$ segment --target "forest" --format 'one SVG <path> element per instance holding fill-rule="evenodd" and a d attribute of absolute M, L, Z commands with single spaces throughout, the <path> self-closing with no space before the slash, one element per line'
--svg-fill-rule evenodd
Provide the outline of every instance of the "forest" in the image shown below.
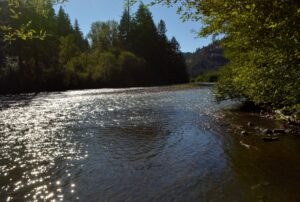
<path fill-rule="evenodd" d="M 36 6 L 29 6 L 18 1 L 1 1 L 0 23 L 0 93 L 32 92 L 90 88 L 117 87 L 147 86 L 183 83 L 188 81 L 184 56 L 180 50 L 180 45 L 174 37 L 170 39 L 166 36 L 167 28 L 163 19 L 156 25 L 148 8 L 141 4 L 137 10 L 133 15 L 128 8 L 125 9 L 120 21 L 98 21 L 93 23 L 88 36 L 83 36 L 78 21 L 72 22 L 62 6 L 56 13 L 52 1 L 44 1 L 39 10 Z"/>

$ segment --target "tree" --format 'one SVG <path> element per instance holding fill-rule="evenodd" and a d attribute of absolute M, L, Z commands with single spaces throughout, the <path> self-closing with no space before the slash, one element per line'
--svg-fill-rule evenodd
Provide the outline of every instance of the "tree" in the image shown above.
<path fill-rule="evenodd" d="M 90 57 L 87 53 L 81 53 L 83 54 L 79 54 L 75 57 L 71 57 L 64 66 L 63 84 L 66 88 L 70 89 L 71 88 L 87 88 L 91 85 L 90 76 L 90 71 L 89 63 L 91 58 Z"/>
<path fill-rule="evenodd" d="M 70 19 L 69 15 L 67 14 L 61 6 L 59 9 L 57 16 L 57 27 L 58 29 L 57 34 L 60 36 L 66 36 L 72 33 L 73 31 L 73 30 Z"/>
<path fill-rule="evenodd" d="M 158 54 L 157 50 L 159 50 L 157 40 L 158 38 L 157 29 L 153 20 L 151 12 L 142 4 L 141 4 L 138 9 L 135 15 L 134 20 L 134 27 L 132 27 L 132 52 L 136 55 L 145 59 L 148 65 L 148 80 L 158 85 L 161 80 L 159 72 L 159 65 Z"/>
<path fill-rule="evenodd" d="M 87 51 L 89 49 L 89 45 L 87 40 L 84 37 L 79 26 L 78 20 L 76 18 L 74 25 L 73 29 L 74 29 L 75 44 L 78 46 L 81 52 Z"/>
<path fill-rule="evenodd" d="M 147 84 L 145 77 L 147 69 L 146 68 L 146 63 L 144 59 L 138 57 L 134 54 L 130 52 L 124 51 L 120 53 L 118 60 L 121 69 L 120 72 L 120 76 L 121 82 L 123 86 L 136 86 L 143 85 Z"/>
<path fill-rule="evenodd" d="M 119 34 L 118 33 L 118 23 L 114 21 L 110 21 L 106 22 L 97 22 L 93 23 L 91 27 L 91 31 L 89 32 L 88 36 L 91 40 L 92 46 L 93 49 L 97 49 L 103 51 L 107 51 L 111 50 L 119 45 L 118 38 Z"/>
<path fill-rule="evenodd" d="M 5 34 L 3 30 L 0 29 L 0 68 L 4 65 L 5 59 L 5 53 L 7 44 L 4 40 L 4 34 Z M 0 22 L 4 22 L 6 18 L 7 18 L 3 12 L 1 13 L 0 14 Z M 2 3 L 4 2 L 0 2 L 0 5 L 4 4 Z"/>
<path fill-rule="evenodd" d="M 91 77 L 93 81 L 93 82 L 106 86 L 112 86 L 116 81 L 120 72 L 120 69 L 118 64 L 117 59 L 111 52 L 105 52 L 95 51 L 91 56 L 95 59 L 91 60 L 93 63 L 90 70 L 91 72 Z"/>
<path fill-rule="evenodd" d="M 166 27 L 166 23 L 162 20 L 161 19 L 157 27 L 158 33 L 160 36 L 166 38 L 166 34 L 167 30 Z"/>
<path fill-rule="evenodd" d="M 141 3 L 135 15 L 134 22 L 135 24 L 133 32 L 134 36 L 134 47 L 133 47 L 135 52 L 142 56 L 146 58 L 148 58 L 155 54 L 156 42 L 155 44 L 157 37 L 157 29 L 153 20 L 151 12 L 142 4 Z"/>
<path fill-rule="evenodd" d="M 134 29 L 134 25 L 129 12 L 129 9 L 125 9 L 121 18 L 119 26 L 119 38 L 120 44 L 123 49 L 130 50 L 132 49 L 132 43 L 131 45 L 132 39 L 132 30 Z"/>
<path fill-rule="evenodd" d="M 71 34 L 70 35 L 63 37 L 63 35 L 60 39 L 60 45 L 59 58 L 60 64 L 65 65 L 70 59 L 74 57 L 79 56 L 80 52 L 80 48 L 76 45 L 75 40 L 75 36 Z"/>
<path fill-rule="evenodd" d="M 172 39 L 168 42 L 167 47 L 167 53 L 166 57 L 167 57 L 166 61 L 167 61 L 165 72 L 166 72 L 167 78 L 169 83 L 184 83 L 188 81 L 187 69 L 185 59 L 181 51 L 180 50 L 180 45 L 174 36 Z"/>
<path fill-rule="evenodd" d="M 157 27 L 153 20 L 152 14 L 149 9 L 142 4 L 141 3 L 133 19 L 133 22 L 131 28 L 132 36 L 131 41 L 132 39 L 132 52 L 139 57 L 144 58 L 147 63 L 147 67 L 148 76 L 144 79 L 149 81 L 149 83 L 159 85 L 163 84 L 167 84 L 187 81 L 186 67 L 183 55 L 180 55 L 179 47 L 171 48 L 172 43 L 168 41 L 166 34 L 166 30 L 167 31 L 165 22 L 162 19 L 159 23 Z M 179 78 L 178 73 L 182 74 L 185 79 L 176 80 L 176 78 Z M 178 68 L 182 68 L 182 72 L 175 70 Z"/>
<path fill-rule="evenodd" d="M 47 37 L 42 40 L 39 38 L 34 37 L 30 38 L 17 38 L 14 40 L 9 42 L 7 54 L 8 57 L 16 58 L 18 64 L 16 73 L 15 77 L 19 78 L 18 82 L 21 90 L 24 89 L 33 89 L 38 90 L 38 88 L 49 87 L 49 89 L 52 85 L 50 81 L 53 79 L 51 71 L 55 72 L 53 68 L 58 60 L 58 41 L 55 37 L 56 29 L 56 22 L 55 13 L 51 3 L 43 4 L 43 8 L 48 9 L 47 15 L 38 13 L 35 8 L 31 7 L 22 7 L 22 19 L 17 19 L 19 20 L 14 23 L 18 23 L 22 24 L 26 22 L 30 21 L 30 25 L 33 30 L 48 30 Z"/>
<path fill-rule="evenodd" d="M 9 41 L 15 40 L 18 38 L 24 40 L 36 38 L 43 39 L 45 38 L 46 34 L 45 30 L 36 30 L 31 27 L 31 20 L 25 22 L 19 23 L 18 22 L 23 19 L 24 15 L 23 10 L 25 8 L 30 8 L 35 9 L 36 12 L 41 15 L 47 15 L 49 11 L 48 5 L 60 4 L 67 0 L 32 0 L 28 1 L 18 0 L 5 0 L 0 2 L 0 13 L 8 13 L 8 18 L 0 24 L 0 28 L 4 33 L 4 40 Z M 50 10 L 53 8 L 51 6 Z"/>

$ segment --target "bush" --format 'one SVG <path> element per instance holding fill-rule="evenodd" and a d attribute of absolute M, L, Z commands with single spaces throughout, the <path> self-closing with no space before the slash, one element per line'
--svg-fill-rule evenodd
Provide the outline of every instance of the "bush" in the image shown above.
<path fill-rule="evenodd" d="M 192 82 L 217 82 L 219 77 L 219 72 L 213 71 L 211 72 L 204 73 L 200 75 L 195 78 L 191 79 Z"/>
<path fill-rule="evenodd" d="M 278 50 L 270 48 L 266 48 L 262 50 L 250 51 L 243 53 L 239 53 L 239 57 L 235 57 L 228 66 L 224 67 L 220 72 L 220 78 L 217 86 L 218 92 L 217 98 L 220 100 L 230 98 L 246 98 L 246 100 L 253 102 L 257 105 L 270 107 L 274 109 L 280 109 L 285 108 L 294 110 L 288 110 L 299 114 L 299 108 L 293 106 L 299 106 L 300 100 L 300 69 L 296 59 L 291 59 L 291 55 L 286 54 Z"/>

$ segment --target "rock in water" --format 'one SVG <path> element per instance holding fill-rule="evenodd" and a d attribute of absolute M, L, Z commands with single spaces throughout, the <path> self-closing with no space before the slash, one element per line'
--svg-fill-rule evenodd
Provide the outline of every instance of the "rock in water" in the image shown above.
<path fill-rule="evenodd" d="M 273 133 L 282 134 L 286 133 L 285 132 L 285 130 L 283 129 L 275 129 L 274 128 Z"/>
<path fill-rule="evenodd" d="M 286 129 L 285 132 L 285 134 L 289 134 L 293 132 L 292 131 L 291 129 Z"/>
<path fill-rule="evenodd" d="M 248 132 L 243 130 L 242 132 L 241 130 L 241 135 L 249 135 L 249 133 Z"/>
<path fill-rule="evenodd" d="M 255 125 L 251 122 L 247 122 L 249 123 L 246 125 L 250 126 L 254 126 Z"/>
<path fill-rule="evenodd" d="M 263 137 L 262 140 L 266 142 L 274 141 L 278 141 L 279 139 L 279 137 Z"/>
<path fill-rule="evenodd" d="M 266 135 L 271 134 L 272 134 L 272 131 L 269 129 L 263 129 L 262 132 L 262 134 Z"/>

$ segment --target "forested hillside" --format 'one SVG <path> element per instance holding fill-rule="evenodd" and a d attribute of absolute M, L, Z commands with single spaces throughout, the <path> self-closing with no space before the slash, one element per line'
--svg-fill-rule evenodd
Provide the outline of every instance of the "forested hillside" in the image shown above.
<path fill-rule="evenodd" d="M 162 20 L 156 26 L 151 13 L 144 5 L 140 5 L 136 13 L 132 15 L 126 8 L 120 21 L 94 22 L 87 37 L 83 36 L 78 21 L 72 22 L 62 7 L 56 13 L 50 0 L 40 6 L 43 12 L 39 12 L 34 6 L 27 6 L 25 2 L 15 6 L 15 10 L 9 9 L 6 0 L 0 3 L 1 8 L 0 23 L 0 93 L 72 89 L 85 88 L 118 87 L 161 85 L 187 82 L 188 80 L 185 61 L 179 45 L 175 38 L 168 39 L 166 35 L 166 25 Z"/>
<path fill-rule="evenodd" d="M 194 53 L 185 53 L 186 63 L 187 63 L 188 71 L 190 77 L 193 78 L 206 73 L 219 70 L 219 68 L 227 64 L 228 60 L 224 57 L 224 49 L 223 49 L 218 41 L 217 41 L 205 47 L 197 49 Z"/>

